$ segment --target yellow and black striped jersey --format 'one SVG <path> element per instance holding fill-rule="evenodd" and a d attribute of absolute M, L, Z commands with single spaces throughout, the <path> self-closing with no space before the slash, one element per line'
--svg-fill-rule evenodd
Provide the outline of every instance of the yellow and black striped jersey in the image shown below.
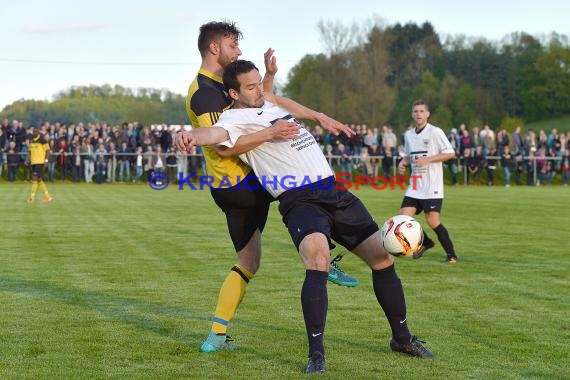
<path fill-rule="evenodd" d="M 40 134 L 33 138 L 29 145 L 29 149 L 30 161 L 31 165 L 44 164 L 46 159 L 46 154 L 50 149 L 49 145 L 43 136 Z"/>
<path fill-rule="evenodd" d="M 221 113 L 232 106 L 233 102 L 225 90 L 222 80 L 219 76 L 200 68 L 198 74 L 190 86 L 186 100 L 186 109 L 193 128 L 206 127 L 210 127 L 216 123 Z M 236 185 L 239 179 L 243 179 L 252 169 L 243 162 L 236 156 L 224 158 L 219 156 L 212 147 L 204 146 L 203 149 L 206 162 L 206 166 L 207 174 L 215 178 L 212 186 L 217 187 L 224 178 L 224 184 L 229 182 L 232 186 Z"/>

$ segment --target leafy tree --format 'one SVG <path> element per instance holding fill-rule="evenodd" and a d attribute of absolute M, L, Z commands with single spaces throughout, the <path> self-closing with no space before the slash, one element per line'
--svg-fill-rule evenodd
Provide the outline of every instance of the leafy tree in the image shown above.
<path fill-rule="evenodd" d="M 28 124 L 39 124 L 45 121 L 53 122 L 57 121 L 67 124 L 80 121 L 87 122 L 119 124 L 127 120 L 135 120 L 147 125 L 154 123 L 187 124 L 187 118 L 184 105 L 184 97 L 177 95 L 165 90 L 147 89 L 140 89 L 136 91 L 118 86 L 113 87 L 109 85 L 97 86 L 75 86 L 57 93 L 52 102 L 29 100 L 15 102 L 7 107 L 0 113 L 0 117 L 4 118 L 21 120 Z"/>

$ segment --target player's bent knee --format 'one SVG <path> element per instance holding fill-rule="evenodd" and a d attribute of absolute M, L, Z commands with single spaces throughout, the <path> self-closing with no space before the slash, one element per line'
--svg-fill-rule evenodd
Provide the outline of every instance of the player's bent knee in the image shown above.
<path fill-rule="evenodd" d="M 306 269 L 311 270 L 315 270 L 328 272 L 329 268 L 330 259 L 330 255 L 328 253 L 325 255 L 321 255 L 311 256 L 307 257 L 300 253 L 301 257 Z"/>

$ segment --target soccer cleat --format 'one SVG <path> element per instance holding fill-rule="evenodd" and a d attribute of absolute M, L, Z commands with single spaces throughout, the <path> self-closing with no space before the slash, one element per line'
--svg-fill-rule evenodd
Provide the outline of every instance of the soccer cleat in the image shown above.
<path fill-rule="evenodd" d="M 308 365 L 307 364 L 306 374 L 323 374 L 325 371 L 325 360 L 324 355 L 320 352 L 317 351 L 312 354 L 309 358 Z"/>
<path fill-rule="evenodd" d="M 44 203 L 48 203 L 52 201 L 53 199 L 50 195 L 46 195 L 42 200 Z"/>
<path fill-rule="evenodd" d="M 452 264 L 456 264 L 458 260 L 458 257 L 454 255 L 448 255 L 445 261 L 445 263 Z"/>
<path fill-rule="evenodd" d="M 354 287 L 358 285 L 359 281 L 355 278 L 347 274 L 342 270 L 338 264 L 338 261 L 342 260 L 343 255 L 338 255 L 330 261 L 330 267 L 328 275 L 328 281 L 332 282 L 338 285 L 349 287 Z"/>
<path fill-rule="evenodd" d="M 27 199 L 27 203 L 30 204 L 35 202 L 35 197 L 30 197 Z"/>
<path fill-rule="evenodd" d="M 232 344 L 233 340 L 232 338 L 224 334 L 217 334 L 213 331 L 211 331 L 206 339 L 200 348 L 200 352 L 214 352 L 222 350 L 234 350 L 238 347 Z"/>
<path fill-rule="evenodd" d="M 409 343 L 403 344 L 398 343 L 396 340 L 392 339 L 390 342 L 390 346 L 393 351 L 407 354 L 409 355 L 427 359 L 433 358 L 433 354 L 426 348 L 421 344 L 426 342 L 420 341 L 413 335 Z"/>
<path fill-rule="evenodd" d="M 422 257 L 427 250 L 432 248 L 436 245 L 435 244 L 432 240 L 430 243 L 426 244 L 422 244 L 420 248 L 413 254 L 413 259 L 418 259 Z"/>

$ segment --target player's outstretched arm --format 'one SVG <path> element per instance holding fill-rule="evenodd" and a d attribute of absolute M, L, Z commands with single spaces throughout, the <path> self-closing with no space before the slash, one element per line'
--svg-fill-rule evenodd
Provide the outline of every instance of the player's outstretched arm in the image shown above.
<path fill-rule="evenodd" d="M 298 136 L 300 127 L 297 123 L 290 122 L 283 119 L 279 119 L 270 127 L 251 134 L 239 136 L 232 148 L 222 147 L 217 150 L 218 155 L 224 157 L 238 155 L 247 152 L 268 141 L 275 140 L 286 140 L 294 138 Z"/>
<path fill-rule="evenodd" d="M 315 121 L 334 135 L 337 135 L 343 132 L 350 137 L 356 133 L 346 125 L 332 118 L 321 112 L 318 112 L 298 103 L 291 99 L 271 94 L 265 93 L 265 97 L 270 101 L 285 109 L 298 119 L 307 119 Z"/>
<path fill-rule="evenodd" d="M 190 152 L 193 147 L 197 145 L 216 145 L 229 139 L 229 134 L 225 129 L 221 128 L 208 127 L 210 128 L 196 128 L 190 131 L 179 132 L 176 137 L 176 144 L 178 149 L 182 151 Z"/>

